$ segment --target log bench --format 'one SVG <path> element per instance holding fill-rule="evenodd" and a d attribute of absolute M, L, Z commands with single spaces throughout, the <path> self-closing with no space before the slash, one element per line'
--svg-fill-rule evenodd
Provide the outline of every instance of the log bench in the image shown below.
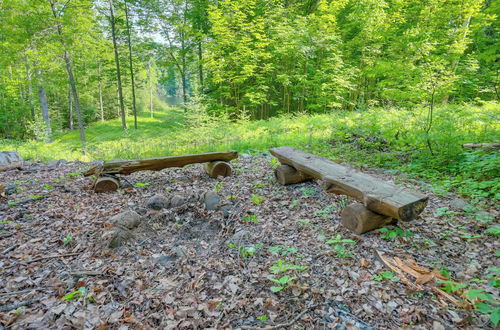
<path fill-rule="evenodd" d="M 357 234 L 363 233 L 381 227 L 395 220 L 410 221 L 418 216 L 427 205 L 428 197 L 417 192 L 398 187 L 392 184 L 378 180 L 369 175 L 318 156 L 314 155 L 289 147 L 280 147 L 270 149 L 271 154 L 279 160 L 281 164 L 275 171 L 275 175 L 279 183 L 284 185 L 297 183 L 312 179 L 322 180 L 322 185 L 326 192 L 347 195 L 362 202 L 347 206 L 343 211 L 341 217 L 343 225 Z"/>
<path fill-rule="evenodd" d="M 120 184 L 117 174 L 127 175 L 139 171 L 147 170 L 158 171 L 166 168 L 179 167 L 183 167 L 190 164 L 200 163 L 204 163 L 204 169 L 208 175 L 214 178 L 221 176 L 225 177 L 232 175 L 232 167 L 228 162 L 239 157 L 236 151 L 224 151 L 220 152 L 216 152 L 182 155 L 157 158 L 130 160 L 121 160 L 111 161 L 92 167 L 84 173 L 84 176 L 90 176 L 94 175 L 96 179 L 93 186 L 95 192 L 115 191 L 119 188 Z"/>

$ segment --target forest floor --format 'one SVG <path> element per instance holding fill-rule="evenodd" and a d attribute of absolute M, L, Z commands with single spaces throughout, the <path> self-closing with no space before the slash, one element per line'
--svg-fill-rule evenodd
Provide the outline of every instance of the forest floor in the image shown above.
<path fill-rule="evenodd" d="M 480 328 L 492 327 L 487 315 L 472 311 L 464 293 L 471 288 L 475 293 L 490 294 L 498 301 L 498 290 L 488 284 L 498 263 L 499 241 L 484 231 L 497 221 L 499 210 L 486 200 L 481 209 L 454 195 L 433 196 L 423 183 L 405 181 L 383 170 L 363 169 L 382 180 L 397 183 L 430 195 L 429 205 L 415 221 L 401 224 L 401 231 L 389 225 L 388 232 L 373 231 L 358 237 L 340 225 L 339 211 L 349 202 L 345 197 L 324 193 L 316 182 L 311 182 L 283 187 L 274 182 L 272 157 L 265 155 L 243 155 L 234 163 L 235 175 L 217 180 L 209 178 L 198 165 L 155 172 L 141 172 L 125 177 L 133 185 L 113 193 L 96 194 L 90 189 L 91 179 L 80 176 L 92 164 L 79 162 L 34 163 L 22 169 L 0 173 L 0 181 L 8 184 L 10 196 L 0 197 L 0 274 L 0 323 L 8 329 L 42 328 L 186 328 L 302 328 L 313 329 L 336 328 L 384 329 L 405 327 L 442 329 L 473 326 Z M 201 194 L 208 191 L 218 193 L 223 204 L 232 205 L 227 216 L 222 210 L 208 211 L 197 201 L 180 207 L 156 210 L 145 208 L 148 198 L 156 194 L 171 195 Z M 108 247 L 111 216 L 132 209 L 143 215 L 133 238 L 114 250 Z M 394 257 L 415 262 L 454 281 L 440 284 L 433 278 L 416 290 L 411 277 L 391 272 L 384 261 Z M 268 278 L 296 277 L 274 293 L 271 288 L 278 285 Z M 449 291 L 448 297 L 436 290 L 437 285 Z M 481 296 L 470 300 L 474 302 L 489 300 Z"/>

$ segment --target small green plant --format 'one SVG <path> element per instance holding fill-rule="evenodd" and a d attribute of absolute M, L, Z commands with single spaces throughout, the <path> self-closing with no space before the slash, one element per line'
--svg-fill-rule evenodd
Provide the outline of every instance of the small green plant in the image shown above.
<path fill-rule="evenodd" d="M 248 214 L 241 219 L 246 222 L 248 222 L 249 221 L 254 223 L 258 223 L 259 221 L 259 220 L 255 214 Z"/>
<path fill-rule="evenodd" d="M 237 195 L 231 194 L 233 195 L 228 195 L 227 194 L 226 199 L 230 200 L 233 199 L 235 200 L 238 199 Z"/>
<path fill-rule="evenodd" d="M 256 194 L 252 194 L 250 198 L 253 202 L 255 205 L 259 206 L 261 203 L 265 198 L 266 197 Z"/>
<path fill-rule="evenodd" d="M 273 169 L 273 170 L 277 168 L 277 167 L 281 165 L 281 164 L 277 159 L 273 157 L 269 162 L 271 166 Z"/>
<path fill-rule="evenodd" d="M 496 226 L 491 227 L 485 231 L 488 234 L 494 236 L 500 236 L 500 225 L 496 225 Z"/>
<path fill-rule="evenodd" d="M 268 184 L 266 183 L 256 183 L 252 185 L 254 188 L 262 188 L 266 186 Z"/>
<path fill-rule="evenodd" d="M 408 230 L 404 230 L 398 227 L 394 229 L 389 229 L 384 227 L 379 229 L 379 232 L 382 233 L 381 238 L 388 241 L 393 240 L 399 237 L 410 237 L 415 236 L 413 235 L 415 234 Z"/>
<path fill-rule="evenodd" d="M 148 182 L 136 182 L 134 185 L 135 188 L 139 188 L 148 186 L 152 183 Z"/>
<path fill-rule="evenodd" d="M 468 285 L 466 284 L 461 283 L 452 281 L 453 280 L 437 280 L 438 283 L 442 284 L 441 289 L 444 291 L 452 293 L 455 293 L 463 289 L 467 288 Z"/>
<path fill-rule="evenodd" d="M 73 243 L 73 237 L 70 235 L 66 235 L 63 241 L 64 246 L 65 245 L 69 245 Z"/>
<path fill-rule="evenodd" d="M 331 215 L 335 210 L 335 205 L 328 205 L 328 206 L 322 209 L 315 211 L 315 215 L 317 215 L 321 217 L 323 219 L 328 219 L 332 216 Z"/>
<path fill-rule="evenodd" d="M 332 236 L 329 240 L 324 243 L 331 245 L 333 244 L 332 249 L 337 255 L 340 258 L 348 258 L 352 256 L 352 254 L 346 247 L 346 245 L 351 245 L 351 246 L 356 244 L 356 241 L 349 239 L 345 239 L 339 234 L 335 236 Z"/>
<path fill-rule="evenodd" d="M 483 237 L 480 235 L 475 235 L 466 233 L 461 236 L 461 238 L 465 239 L 468 242 L 472 242 L 474 240 Z"/>
<path fill-rule="evenodd" d="M 305 266 L 291 264 L 286 262 L 281 259 L 280 258 L 277 262 L 272 265 L 269 269 L 271 271 L 275 274 L 277 274 L 290 270 L 295 270 L 302 271 L 307 269 L 309 267 Z"/>
<path fill-rule="evenodd" d="M 68 177 L 73 178 L 78 177 L 82 175 L 82 172 L 76 171 L 77 172 L 72 172 L 67 174 Z"/>
<path fill-rule="evenodd" d="M 373 274 L 372 277 L 375 281 L 380 282 L 386 280 L 392 281 L 395 282 L 399 281 L 399 278 L 391 271 L 385 271 L 377 274 Z"/>
<path fill-rule="evenodd" d="M 451 279 L 451 272 L 446 268 L 441 268 L 439 271 L 440 275 L 444 277 L 449 279 L 450 277 Z"/>
<path fill-rule="evenodd" d="M 268 320 L 268 318 L 267 314 L 263 314 L 263 315 L 257 317 L 257 318 L 259 321 L 264 322 Z"/>
<path fill-rule="evenodd" d="M 262 244 L 259 244 L 256 246 L 255 247 L 251 246 L 245 247 L 247 246 L 238 245 L 233 243 L 229 243 L 231 244 L 228 244 L 228 247 L 237 249 L 240 256 L 244 258 L 245 259 L 254 256 L 258 249 L 262 248 Z"/>
<path fill-rule="evenodd" d="M 80 287 L 79 289 L 71 292 L 61 298 L 62 300 L 69 301 L 77 300 L 83 297 L 87 294 L 87 291 L 85 287 Z"/>
<path fill-rule="evenodd" d="M 216 193 L 220 193 L 222 191 L 223 183 L 224 182 L 218 182 L 217 183 L 216 182 L 214 186 L 214 190 Z"/>
<path fill-rule="evenodd" d="M 283 290 L 287 288 L 290 282 L 294 281 L 296 278 L 297 277 L 292 277 L 285 275 L 278 279 L 274 278 L 267 278 L 271 281 L 278 284 L 277 286 L 273 286 L 271 287 L 271 291 L 275 293 Z"/>
<path fill-rule="evenodd" d="M 54 188 L 53 186 L 48 184 L 44 184 L 43 187 L 45 190 L 50 191 L 54 189 Z"/>
<path fill-rule="evenodd" d="M 449 216 L 453 216 L 459 213 L 456 212 L 451 210 L 450 211 L 448 207 L 441 207 L 437 209 L 435 213 L 435 216 L 439 217 L 444 215 Z"/>
<path fill-rule="evenodd" d="M 295 207 L 299 205 L 299 201 L 295 199 L 291 201 L 290 205 L 291 207 Z"/>
<path fill-rule="evenodd" d="M 298 190 L 305 196 L 307 196 L 314 195 L 316 193 L 316 189 L 312 188 L 302 188 Z"/>
<path fill-rule="evenodd" d="M 270 248 L 269 246 L 269 251 L 274 254 L 284 256 L 288 254 L 294 254 L 298 252 L 298 249 L 296 248 L 290 247 L 272 246 Z"/>

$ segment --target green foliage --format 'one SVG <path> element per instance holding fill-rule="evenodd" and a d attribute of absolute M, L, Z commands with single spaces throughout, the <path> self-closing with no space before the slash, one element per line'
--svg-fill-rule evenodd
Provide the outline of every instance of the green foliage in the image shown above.
<path fill-rule="evenodd" d="M 438 283 L 442 284 L 441 288 L 442 290 L 447 292 L 454 293 L 458 292 L 468 287 L 468 284 L 458 283 L 451 280 L 437 280 Z"/>
<path fill-rule="evenodd" d="M 333 245 L 332 249 L 336 254 L 339 258 L 348 258 L 352 256 L 352 252 L 349 251 L 346 246 L 352 245 L 351 246 L 356 244 L 356 241 L 349 239 L 345 239 L 339 234 L 335 236 L 332 236 L 329 240 L 325 242 L 326 244 Z"/>
<path fill-rule="evenodd" d="M 271 287 L 271 291 L 275 293 L 283 290 L 287 288 L 290 282 L 294 281 L 296 278 L 297 277 L 292 277 L 285 275 L 278 279 L 274 278 L 267 278 L 271 281 L 280 285 L 276 286 L 273 286 Z"/>
<path fill-rule="evenodd" d="M 495 236 L 500 236 L 500 225 L 495 225 L 497 226 L 494 226 L 486 230 L 485 232 L 490 235 Z"/>
<path fill-rule="evenodd" d="M 237 249 L 239 255 L 245 259 L 251 257 L 253 257 L 257 251 L 259 249 L 263 246 L 260 244 L 256 246 L 246 246 L 238 245 L 233 243 L 229 243 L 231 244 L 228 244 L 228 247 Z"/>
<path fill-rule="evenodd" d="M 83 297 L 87 294 L 87 289 L 84 287 L 80 287 L 79 289 L 71 292 L 67 294 L 61 298 L 62 300 L 69 301 L 78 300 Z"/>
<path fill-rule="evenodd" d="M 135 188 L 139 188 L 148 186 L 152 183 L 148 182 L 135 182 L 134 185 Z"/>
<path fill-rule="evenodd" d="M 248 214 L 246 215 L 241 219 L 246 222 L 248 222 L 249 221 L 255 223 L 259 222 L 259 220 L 255 214 Z"/>
<path fill-rule="evenodd" d="M 283 259 L 279 259 L 277 262 L 272 265 L 269 269 L 271 271 L 275 274 L 277 274 L 288 271 L 289 270 L 297 270 L 302 271 L 307 269 L 309 267 L 305 266 L 298 265 L 287 263 L 288 262 L 281 260 Z"/>
<path fill-rule="evenodd" d="M 394 240 L 399 237 L 411 237 L 415 234 L 408 230 L 404 230 L 398 227 L 394 229 L 389 229 L 384 227 L 379 229 L 379 232 L 382 233 L 381 236 L 384 239 L 390 241 L 390 240 Z"/>
<path fill-rule="evenodd" d="M 71 245 L 73 242 L 73 237 L 70 235 L 66 235 L 63 241 L 63 244 L 66 245 Z"/>
<path fill-rule="evenodd" d="M 265 198 L 266 197 L 256 194 L 252 194 L 250 198 L 255 205 L 259 206 L 261 203 Z"/>
<path fill-rule="evenodd" d="M 222 189 L 224 183 L 222 182 L 219 182 L 215 183 L 214 187 L 214 191 L 217 193 L 219 193 L 223 190 Z"/>
<path fill-rule="evenodd" d="M 391 271 L 385 271 L 378 274 L 373 274 L 372 277 L 375 281 L 380 282 L 386 280 L 395 282 L 399 281 L 399 278 Z"/>

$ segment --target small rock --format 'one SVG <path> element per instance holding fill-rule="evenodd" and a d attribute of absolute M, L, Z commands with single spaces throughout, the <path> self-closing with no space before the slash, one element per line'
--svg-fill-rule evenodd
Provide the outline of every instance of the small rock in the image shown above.
<path fill-rule="evenodd" d="M 232 205 L 225 205 L 221 207 L 221 209 L 223 212 L 223 214 L 224 218 L 228 218 L 229 217 L 231 213 Z"/>
<path fill-rule="evenodd" d="M 187 258 L 187 253 L 182 247 L 178 246 L 172 249 L 173 253 L 174 251 L 176 255 L 178 258 Z"/>
<path fill-rule="evenodd" d="M 236 244 L 236 243 L 240 244 L 244 242 L 249 240 L 251 236 L 251 234 L 249 231 L 245 230 L 239 230 L 231 237 L 229 241 L 232 243 Z"/>
<path fill-rule="evenodd" d="M 169 201 L 165 196 L 158 194 L 156 194 L 149 199 L 146 204 L 146 207 L 152 209 L 156 210 L 160 210 L 169 206 Z"/>
<path fill-rule="evenodd" d="M 4 191 L 6 195 L 12 195 L 16 193 L 17 193 L 17 185 L 15 184 L 7 184 Z"/>
<path fill-rule="evenodd" d="M 208 192 L 204 194 L 204 199 L 205 209 L 208 210 L 216 210 L 218 206 L 220 199 L 220 197 L 215 193 L 211 191 Z"/>
<path fill-rule="evenodd" d="M 136 209 L 135 207 L 135 212 L 140 215 L 143 216 L 147 214 L 148 210 L 145 208 L 141 207 L 137 207 Z"/>
<path fill-rule="evenodd" d="M 433 324 L 433 330 L 445 330 L 445 328 L 440 322 L 436 321 L 434 321 Z"/>
<path fill-rule="evenodd" d="M 132 229 L 138 227 L 141 221 L 141 216 L 135 212 L 130 210 L 131 211 L 128 211 L 122 212 L 110 218 L 110 222 L 115 226 L 123 227 L 128 229 Z"/>
<path fill-rule="evenodd" d="M 156 259 L 156 262 L 164 266 L 166 266 L 173 262 L 175 262 L 177 258 L 165 255 L 162 255 Z"/>
<path fill-rule="evenodd" d="M 181 206 L 186 203 L 186 201 L 182 196 L 178 195 L 175 195 L 171 198 L 169 207 L 173 208 Z"/>
<path fill-rule="evenodd" d="M 458 210 L 463 210 L 471 206 L 468 203 L 462 199 L 458 198 L 451 200 L 450 203 L 451 208 Z"/>

